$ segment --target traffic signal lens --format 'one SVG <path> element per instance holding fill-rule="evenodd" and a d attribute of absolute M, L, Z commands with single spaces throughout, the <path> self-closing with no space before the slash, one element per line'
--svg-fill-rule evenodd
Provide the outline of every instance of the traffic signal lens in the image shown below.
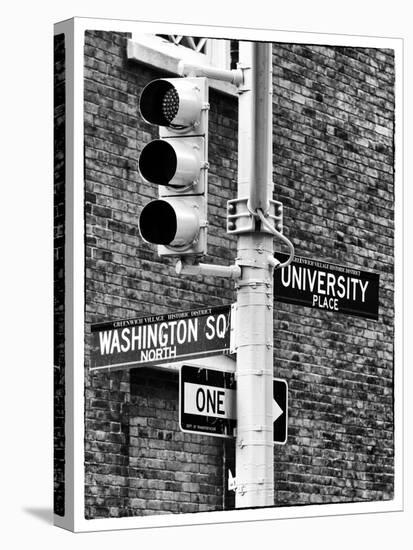
<path fill-rule="evenodd" d="M 141 95 L 140 104 L 141 113 L 145 120 L 150 123 L 162 126 L 169 126 L 177 114 L 179 109 L 179 94 L 175 87 L 168 81 L 163 79 L 159 79 L 151 82 L 144 89 Z"/>
<path fill-rule="evenodd" d="M 145 146 L 141 153 L 139 160 L 139 170 L 144 179 L 152 183 L 160 185 L 168 185 L 175 175 L 177 168 L 177 157 L 174 149 L 166 140 L 154 140 Z"/>
<path fill-rule="evenodd" d="M 162 103 L 162 111 L 164 116 L 168 123 L 172 123 L 172 122 L 178 113 L 179 107 L 179 95 L 175 87 L 170 88 L 172 89 L 167 90 L 163 98 Z"/>
<path fill-rule="evenodd" d="M 191 246 L 198 237 L 200 230 L 199 206 L 197 206 L 197 202 L 190 198 L 182 200 L 182 198 L 168 197 L 166 200 L 160 199 L 152 201 L 143 208 L 139 221 L 139 227 L 142 238 L 146 241 L 155 244 L 172 247 L 172 248 L 184 250 Z"/>
<path fill-rule="evenodd" d="M 165 127 L 172 132 L 178 131 L 181 135 L 189 132 L 196 128 L 199 133 L 202 133 L 202 129 L 199 125 L 204 104 L 199 86 L 195 85 L 194 82 L 179 78 L 177 79 L 158 79 L 151 82 L 143 89 L 140 99 L 140 110 L 143 117 L 148 123 Z"/>
<path fill-rule="evenodd" d="M 139 228 L 143 239 L 150 243 L 167 246 L 174 240 L 177 230 L 177 218 L 174 208 L 168 202 L 161 200 L 155 200 L 146 205 L 142 211 L 139 221 Z"/>

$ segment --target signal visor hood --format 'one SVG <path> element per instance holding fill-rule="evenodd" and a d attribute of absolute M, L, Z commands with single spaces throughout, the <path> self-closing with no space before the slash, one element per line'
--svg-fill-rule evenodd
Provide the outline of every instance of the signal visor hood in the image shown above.
<path fill-rule="evenodd" d="M 147 181 L 159 185 L 170 186 L 179 188 L 191 185 L 199 179 L 201 167 L 199 149 L 196 145 L 187 143 L 180 138 L 164 140 L 158 139 L 147 144 L 142 151 L 139 160 L 139 170 L 142 177 Z"/>
<path fill-rule="evenodd" d="M 151 82 L 146 86 L 142 92 L 140 100 L 140 109 L 142 117 L 149 123 L 178 129 L 191 127 L 197 125 L 200 121 L 200 115 L 202 107 L 202 100 L 200 90 L 193 81 L 184 78 L 180 79 L 158 79 Z"/>
<path fill-rule="evenodd" d="M 170 198 L 163 200 L 156 200 L 149 202 L 143 209 L 139 221 L 139 227 L 142 238 L 147 242 L 160 245 L 175 247 L 190 247 L 197 237 L 200 229 L 199 214 L 191 201 L 179 200 Z"/>

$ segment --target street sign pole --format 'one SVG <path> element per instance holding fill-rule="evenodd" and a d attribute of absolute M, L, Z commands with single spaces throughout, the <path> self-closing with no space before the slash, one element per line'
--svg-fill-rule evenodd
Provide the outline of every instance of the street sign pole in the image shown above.
<path fill-rule="evenodd" d="M 236 508 L 274 505 L 273 420 L 273 274 L 269 259 L 274 254 L 273 235 L 264 231 L 258 226 L 251 231 L 238 233 L 237 262 L 243 272 L 237 282 L 237 363 L 236 367 L 237 381 L 236 488 Z M 239 99 L 238 200 L 248 197 L 248 208 L 253 214 L 258 209 L 267 214 L 272 193 L 272 64 L 270 44 L 240 42 L 240 57 L 244 73 L 244 82 Z"/>

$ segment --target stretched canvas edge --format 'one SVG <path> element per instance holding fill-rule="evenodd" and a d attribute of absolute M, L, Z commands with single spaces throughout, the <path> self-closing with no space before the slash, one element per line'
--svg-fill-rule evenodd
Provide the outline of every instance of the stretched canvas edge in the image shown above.
<path fill-rule="evenodd" d="M 182 24 L 148 21 L 132 21 L 78 17 L 55 24 L 54 34 L 64 33 L 66 47 L 66 182 L 65 307 L 66 372 L 65 419 L 65 516 L 54 515 L 55 525 L 77 532 L 251 521 L 399 511 L 403 509 L 403 276 L 403 38 L 360 36 L 250 28 Z M 341 503 L 246 510 L 203 512 L 192 514 L 167 515 L 86 520 L 84 516 L 84 438 L 85 434 L 84 417 L 84 231 L 83 124 L 83 75 L 84 32 L 88 30 L 146 33 L 154 32 L 155 27 L 158 34 L 171 32 L 191 35 L 207 31 L 209 36 L 219 38 L 233 38 L 277 42 L 338 45 L 360 47 L 391 48 L 395 54 L 395 215 L 395 284 L 394 427 L 395 471 L 393 500 L 356 503 Z"/>

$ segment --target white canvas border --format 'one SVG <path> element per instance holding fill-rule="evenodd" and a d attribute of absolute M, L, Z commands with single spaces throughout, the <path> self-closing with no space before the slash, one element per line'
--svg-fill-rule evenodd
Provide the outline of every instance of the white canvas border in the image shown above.
<path fill-rule="evenodd" d="M 66 311 L 65 333 L 66 341 L 66 402 L 65 503 L 65 517 L 54 516 L 56 525 L 79 532 L 90 531 L 251 521 L 393 511 L 403 511 L 403 352 L 402 341 L 403 319 L 403 246 L 402 230 L 403 180 L 403 39 L 374 37 L 230 27 L 85 18 L 75 18 L 55 25 L 55 34 L 66 33 L 66 205 L 66 247 L 65 251 Z M 394 499 L 389 501 L 326 504 L 245 510 L 237 510 L 184 514 L 86 520 L 84 516 L 84 434 L 84 219 L 83 215 L 84 193 L 83 160 L 84 31 L 91 29 L 116 32 L 171 33 L 202 35 L 207 30 L 208 36 L 219 38 L 233 38 L 277 42 L 322 44 L 361 47 L 389 48 L 394 50 L 396 71 L 395 92 L 396 105 L 395 116 L 396 131 L 395 137 L 395 301 L 394 426 L 395 456 Z"/>

